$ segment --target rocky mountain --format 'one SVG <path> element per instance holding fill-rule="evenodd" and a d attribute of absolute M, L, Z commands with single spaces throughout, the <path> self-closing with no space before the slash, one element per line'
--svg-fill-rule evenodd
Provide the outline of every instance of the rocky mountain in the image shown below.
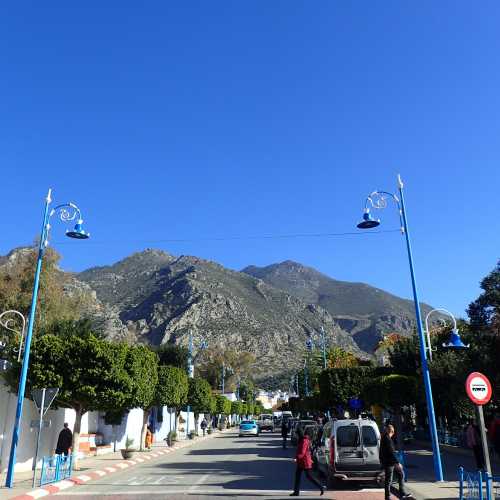
<path fill-rule="evenodd" d="M 372 352 L 383 335 L 392 332 L 410 334 L 415 327 L 415 320 L 414 305 L 412 301 L 406 300 L 374 287 L 363 283 L 355 283 L 335 280 L 321 273 L 314 269 L 292 261 L 284 262 L 263 267 L 252 266 L 246 267 L 242 271 L 309 304 L 313 304 L 329 312 L 336 323 L 344 330 L 350 333 L 359 347 L 366 352 Z M 421 304 L 423 313 L 427 312 L 432 308 L 425 304 Z"/>
<path fill-rule="evenodd" d="M 114 311 L 119 311 L 120 320 L 126 328 L 128 338 L 133 341 L 154 344 L 173 342 L 187 345 L 189 330 L 193 331 L 195 342 L 200 342 L 202 336 L 212 346 L 229 347 L 254 353 L 257 360 L 255 367 L 257 378 L 296 370 L 304 360 L 305 341 L 309 335 L 319 343 L 318 333 L 323 326 L 329 343 L 362 354 L 352 338 L 322 306 L 304 301 L 247 273 L 233 271 L 213 262 L 190 256 L 175 257 L 159 250 L 147 250 L 133 255 L 113 265 L 89 269 L 77 275 L 77 279 L 95 291 L 98 300 Z"/>

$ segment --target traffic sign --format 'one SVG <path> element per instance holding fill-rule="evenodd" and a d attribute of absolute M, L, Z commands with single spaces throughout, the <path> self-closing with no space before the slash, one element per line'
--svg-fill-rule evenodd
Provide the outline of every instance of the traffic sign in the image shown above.
<path fill-rule="evenodd" d="M 39 412 L 43 411 L 43 416 L 47 412 L 53 401 L 58 394 L 59 388 L 46 388 L 44 389 L 32 389 L 32 394 L 33 400 Z"/>
<path fill-rule="evenodd" d="M 350 398 L 348 402 L 350 408 L 354 410 L 360 410 L 363 408 L 364 404 L 364 403 L 361 399 L 357 398 Z"/>
<path fill-rule="evenodd" d="M 50 428 L 51 426 L 51 420 L 44 420 L 41 422 L 39 421 L 41 420 L 31 420 L 30 425 L 31 428 L 39 428 L 41 423 L 41 426 L 45 428 Z"/>
<path fill-rule="evenodd" d="M 486 404 L 490 401 L 492 394 L 492 389 L 491 384 L 487 377 L 479 372 L 472 372 L 468 377 L 466 381 L 466 391 L 468 396 L 474 404 L 478 405 L 482 405 Z"/>

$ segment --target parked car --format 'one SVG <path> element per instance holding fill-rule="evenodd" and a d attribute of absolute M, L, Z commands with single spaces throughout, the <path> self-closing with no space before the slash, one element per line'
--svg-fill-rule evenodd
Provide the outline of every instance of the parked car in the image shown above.
<path fill-rule="evenodd" d="M 317 427 L 317 423 L 312 420 L 298 420 L 294 423 L 293 427 L 291 431 L 290 440 L 292 445 L 296 445 L 298 441 L 297 430 L 298 427 L 303 427 L 301 428 L 305 431 L 308 427 L 314 426 L 312 427 Z"/>
<path fill-rule="evenodd" d="M 364 419 L 344 419 L 329 422 L 324 425 L 321 445 L 315 449 L 314 462 L 320 472 L 326 476 L 330 485 L 341 480 L 369 480 L 381 482 L 383 473 L 379 458 L 380 440 L 380 432 L 375 421 Z"/>
<path fill-rule="evenodd" d="M 242 420 L 239 426 L 239 437 L 241 437 L 249 435 L 253 435 L 258 436 L 259 434 L 259 428 L 256 421 L 254 420 Z"/>
<path fill-rule="evenodd" d="M 273 415 L 271 414 L 261 414 L 258 419 L 257 423 L 259 427 L 259 431 L 263 431 L 266 430 L 270 431 L 274 431 L 274 426 Z"/>

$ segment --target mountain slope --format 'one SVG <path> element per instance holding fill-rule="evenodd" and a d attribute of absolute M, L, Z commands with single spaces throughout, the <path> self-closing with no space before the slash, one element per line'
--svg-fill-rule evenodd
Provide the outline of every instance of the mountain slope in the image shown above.
<path fill-rule="evenodd" d="M 335 280 L 321 273 L 314 269 L 292 261 L 286 261 L 264 267 L 248 266 L 242 271 L 290 294 L 307 303 L 318 305 L 328 311 L 343 329 L 349 331 L 361 349 L 369 352 L 373 351 L 379 341 L 384 334 L 396 331 L 402 333 L 410 333 L 415 326 L 413 302 L 401 298 L 379 289 L 363 283 L 354 283 Z M 423 312 L 431 310 L 429 306 L 422 304 Z"/>
<path fill-rule="evenodd" d="M 306 337 L 311 336 L 316 339 L 321 327 L 325 328 L 328 342 L 359 353 L 359 350 L 349 334 L 341 329 L 328 312 L 319 306 L 307 304 L 299 299 L 248 274 L 232 271 L 216 263 L 190 256 L 175 257 L 157 250 L 149 250 L 133 255 L 111 266 L 90 269 L 79 274 L 77 278 L 95 290 L 99 300 L 120 311 L 120 319 L 126 325 L 130 337 L 139 342 L 157 344 L 168 342 L 187 344 L 188 332 L 192 330 L 197 343 L 204 337 L 211 346 L 228 347 L 251 352 L 257 357 L 256 369 L 257 375 L 265 376 L 295 371 L 303 361 Z"/>

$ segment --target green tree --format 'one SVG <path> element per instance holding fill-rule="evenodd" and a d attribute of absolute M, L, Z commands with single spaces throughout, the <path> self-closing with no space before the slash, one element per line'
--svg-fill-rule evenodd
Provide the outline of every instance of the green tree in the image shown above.
<path fill-rule="evenodd" d="M 227 402 L 231 403 L 230 402 L 227 398 L 221 395 L 217 395 L 215 396 L 216 402 L 216 410 L 217 414 L 228 415 L 230 411 L 230 408 L 228 412 L 228 407 Z"/>
<path fill-rule="evenodd" d="M 156 389 L 156 404 L 159 406 L 165 406 L 177 409 L 186 404 L 187 400 L 189 387 L 187 374 L 183 369 L 173 366 L 164 366 L 160 365 L 158 368 L 158 383 Z"/>
<path fill-rule="evenodd" d="M 64 290 L 71 278 L 57 267 L 61 256 L 54 250 L 48 247 L 45 252 L 40 278 L 39 295 L 35 323 L 35 333 L 49 326 L 62 320 L 74 320 L 79 319 L 91 299 L 90 294 L 73 289 L 71 295 Z M 15 257 L 2 266 L 0 270 L 0 311 L 12 309 L 19 310 L 27 319 L 30 309 L 38 250 L 33 248 L 16 249 Z"/>
<path fill-rule="evenodd" d="M 65 338 L 51 334 L 36 337 L 33 341 L 28 376 L 28 388 L 59 387 L 59 392 L 54 406 L 73 408 L 76 414 L 73 435 L 73 449 L 78 451 L 82 416 L 87 412 L 93 410 L 118 410 L 126 407 L 136 386 L 127 371 L 126 365 L 129 349 L 126 344 L 108 342 L 90 333 L 81 335 L 76 322 L 73 334 Z M 20 371 L 20 364 L 13 360 L 13 365 L 6 378 L 13 389 L 17 389 L 17 382 Z"/>
<path fill-rule="evenodd" d="M 264 408 L 262 402 L 258 400 L 256 402 L 255 400 L 254 411 L 255 416 L 258 416 L 264 412 Z"/>
<path fill-rule="evenodd" d="M 231 414 L 234 415 L 239 416 L 241 413 L 241 405 L 242 405 L 241 401 L 233 401 L 231 404 Z"/>
<path fill-rule="evenodd" d="M 174 344 L 162 344 L 155 348 L 159 359 L 159 365 L 167 366 L 172 366 L 180 368 L 188 372 L 188 363 L 189 353 L 186 347 Z"/>
<path fill-rule="evenodd" d="M 206 380 L 198 377 L 193 378 L 189 378 L 188 404 L 190 405 L 195 417 L 195 422 L 197 422 L 199 413 L 209 412 L 212 406 L 213 397 L 210 385 Z"/>
<path fill-rule="evenodd" d="M 377 377 L 366 382 L 363 391 L 363 399 L 370 404 L 379 404 L 391 410 L 395 416 L 395 424 L 397 433 L 398 447 L 401 450 L 403 445 L 402 407 L 412 405 L 416 403 L 418 395 L 418 386 L 416 377 L 394 374 Z"/>
<path fill-rule="evenodd" d="M 240 417 L 245 417 L 248 413 L 248 408 L 246 403 L 242 402 L 240 409 Z"/>
<path fill-rule="evenodd" d="M 248 379 L 244 379 L 246 380 L 241 381 L 239 388 L 239 395 L 240 399 L 244 401 L 248 401 L 252 402 L 255 401 L 256 394 L 256 390 L 253 382 Z"/>
<path fill-rule="evenodd" d="M 477 299 L 469 305 L 468 312 L 472 327 L 477 330 L 482 330 L 487 329 L 494 332 L 495 334 L 500 335 L 500 259 L 494 269 L 481 281 L 480 287 L 483 291 Z"/>
<path fill-rule="evenodd" d="M 137 345 L 135 346 L 130 346 L 127 353 L 126 368 L 133 383 L 133 387 L 127 405 L 128 409 L 139 408 L 143 409 L 143 424 L 141 434 L 140 450 L 143 450 L 145 443 L 145 438 L 151 409 L 156 405 L 156 394 L 158 382 L 158 355 L 148 347 L 143 345 Z"/>
<path fill-rule="evenodd" d="M 339 347 L 335 346 L 330 348 L 327 353 L 327 368 L 351 368 L 359 365 L 359 361 L 354 354 L 343 349 Z"/>

